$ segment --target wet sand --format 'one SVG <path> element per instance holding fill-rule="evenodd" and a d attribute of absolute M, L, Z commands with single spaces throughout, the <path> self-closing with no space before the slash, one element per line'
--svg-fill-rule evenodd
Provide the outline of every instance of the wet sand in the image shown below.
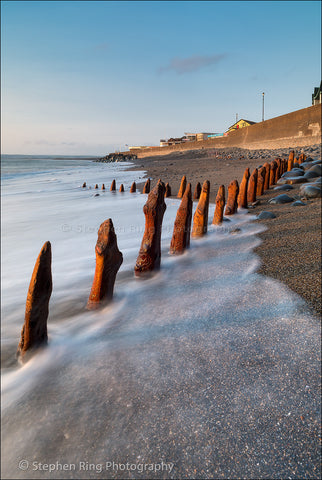
<path fill-rule="evenodd" d="M 267 201 L 281 192 L 277 192 L 272 188 L 259 198 L 260 202 L 255 208 L 248 210 L 252 214 L 257 214 L 264 210 L 274 212 L 277 218 L 268 220 L 259 220 L 267 226 L 267 230 L 259 235 L 263 242 L 255 251 L 261 258 L 262 264 L 258 272 L 269 276 L 282 282 L 295 292 L 304 298 L 311 313 L 320 317 L 322 312 L 321 305 L 321 199 L 305 200 L 306 206 L 294 207 L 290 204 L 276 205 L 269 205 Z M 177 196 L 182 176 L 186 174 L 187 182 L 191 182 L 193 191 L 198 181 L 202 184 L 205 180 L 210 180 L 210 202 L 214 203 L 218 189 L 221 184 L 225 185 L 227 199 L 227 187 L 232 180 L 236 179 L 240 182 L 242 178 L 245 168 L 250 167 L 250 172 L 257 167 L 278 157 L 287 158 L 290 150 L 284 149 L 252 151 L 235 148 L 233 149 L 205 149 L 174 153 L 162 156 L 148 157 L 136 160 L 134 170 L 146 170 L 147 174 L 152 180 L 152 185 L 160 178 L 165 182 L 169 182 L 173 196 Z M 315 160 L 321 158 L 321 146 L 305 147 L 303 152 Z M 300 185 L 294 185 L 291 195 L 296 199 L 300 198 L 299 191 Z M 301 153 L 295 150 L 296 154 Z"/>

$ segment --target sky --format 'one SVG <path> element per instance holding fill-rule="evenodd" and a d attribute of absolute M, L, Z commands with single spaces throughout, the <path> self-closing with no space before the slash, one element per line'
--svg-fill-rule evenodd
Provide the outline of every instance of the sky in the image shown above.
<path fill-rule="evenodd" d="M 236 117 L 258 122 L 262 121 L 262 93 L 265 92 L 265 120 L 311 106 L 313 89 L 321 82 L 321 1 L 160 1 L 3 1 L 1 5 L 1 151 L 6 154 L 103 155 L 135 145 L 159 145 L 160 139 L 183 136 L 185 132 L 205 132 L 222 133 L 236 121 Z"/>

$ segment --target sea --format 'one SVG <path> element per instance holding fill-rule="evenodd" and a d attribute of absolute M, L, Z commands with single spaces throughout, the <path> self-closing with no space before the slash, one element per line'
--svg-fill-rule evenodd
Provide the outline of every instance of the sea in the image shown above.
<path fill-rule="evenodd" d="M 190 248 L 181 256 L 169 255 L 169 248 L 179 200 L 167 197 L 161 240 L 162 254 L 160 270 L 147 279 L 135 278 L 134 267 L 142 239 L 145 221 L 143 210 L 148 195 L 129 192 L 131 184 L 146 181 L 146 171 L 129 171 L 130 163 L 98 163 L 87 157 L 1 155 L 1 319 L 2 375 L 2 478 L 74 478 L 319 478 L 320 392 L 320 329 L 318 320 L 309 314 L 303 300 L 279 282 L 256 273 L 261 262 L 254 250 L 261 240 L 258 235 L 265 227 L 245 209 L 218 226 L 211 226 L 215 205 L 209 207 L 208 233 L 204 237 L 191 240 Z M 23 323 L 27 291 L 36 259 L 45 241 L 51 241 L 53 290 L 49 306 L 48 330 L 49 344 L 24 365 L 17 363 L 15 356 Z M 116 279 L 113 302 L 97 311 L 86 310 L 95 268 L 95 247 L 99 225 L 108 218 L 112 219 L 123 261 Z M 116 193 L 108 190 L 114 178 L 117 186 Z M 122 182 L 126 192 L 117 192 Z"/>

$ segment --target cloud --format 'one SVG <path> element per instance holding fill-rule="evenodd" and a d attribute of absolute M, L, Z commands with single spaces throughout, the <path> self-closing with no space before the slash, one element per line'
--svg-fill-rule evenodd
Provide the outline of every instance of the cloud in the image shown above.
<path fill-rule="evenodd" d="M 218 54 L 207 56 L 197 55 L 186 58 L 180 58 L 176 57 L 171 60 L 168 66 L 162 67 L 159 68 L 158 72 L 161 73 L 168 71 L 174 71 L 178 74 L 182 74 L 194 72 L 211 65 L 215 65 L 227 56 L 227 54 Z"/>

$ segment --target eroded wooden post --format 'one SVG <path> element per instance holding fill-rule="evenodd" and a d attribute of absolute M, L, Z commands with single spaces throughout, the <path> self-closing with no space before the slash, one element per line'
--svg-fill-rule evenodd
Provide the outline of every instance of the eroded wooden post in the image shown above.
<path fill-rule="evenodd" d="M 264 189 L 265 191 L 269 189 L 270 181 L 270 165 L 267 161 L 263 166 L 265 167 L 265 174 Z"/>
<path fill-rule="evenodd" d="M 220 185 L 216 198 L 216 205 L 213 219 L 212 224 L 215 225 L 219 225 L 223 222 L 223 218 L 225 202 L 225 189 L 224 185 Z"/>
<path fill-rule="evenodd" d="M 171 188 L 169 184 L 170 183 L 166 183 L 165 188 L 165 197 L 170 197 L 171 195 Z"/>
<path fill-rule="evenodd" d="M 202 236 L 207 233 L 208 223 L 209 200 L 210 190 L 210 183 L 208 180 L 204 182 L 198 204 L 193 219 L 193 225 L 191 234 L 193 237 Z"/>
<path fill-rule="evenodd" d="M 123 255 L 119 250 L 117 244 L 117 239 L 112 220 L 108 219 L 101 224 L 98 233 L 98 237 L 95 249 L 96 257 L 96 264 L 94 278 L 86 309 L 90 310 L 97 309 L 101 305 L 106 303 L 111 300 L 113 296 L 114 286 L 116 275 L 123 261 Z"/>
<path fill-rule="evenodd" d="M 250 173 L 249 168 L 246 168 L 244 172 L 243 178 L 240 185 L 238 197 L 237 201 L 238 203 L 238 207 L 241 208 L 247 208 L 248 206 L 247 197 L 248 183 L 250 175 Z"/>
<path fill-rule="evenodd" d="M 178 209 L 174 225 L 174 228 L 170 246 L 170 254 L 179 254 L 183 253 L 185 249 L 189 247 L 190 243 L 191 222 L 192 218 L 192 205 L 193 205 L 191 189 L 191 185 L 189 182 L 185 190 L 182 200 Z"/>
<path fill-rule="evenodd" d="M 153 270 L 160 268 L 161 256 L 161 236 L 163 216 L 166 209 L 166 205 L 164 201 L 165 187 L 164 182 L 158 182 L 158 183 L 149 194 L 146 204 L 144 206 L 143 211 L 145 215 L 145 229 L 139 253 L 134 270 L 135 276 L 139 276 Z"/>
<path fill-rule="evenodd" d="M 150 193 L 150 178 L 148 178 L 145 183 L 144 187 L 143 188 L 143 192 L 141 193 L 146 194 Z"/>
<path fill-rule="evenodd" d="M 194 192 L 193 199 L 195 200 L 199 200 L 201 193 L 201 185 L 199 181 L 196 185 Z"/>
<path fill-rule="evenodd" d="M 294 157 L 295 153 L 293 149 L 289 154 L 287 170 L 288 171 L 292 170 L 292 169 L 294 165 Z"/>
<path fill-rule="evenodd" d="M 135 193 L 136 191 L 136 182 L 133 182 L 130 189 L 130 193 Z"/>
<path fill-rule="evenodd" d="M 121 184 L 119 190 L 119 192 L 124 192 L 124 186 L 125 185 Z"/>
<path fill-rule="evenodd" d="M 112 182 L 110 189 L 110 191 L 116 191 L 116 183 L 115 178 Z"/>
<path fill-rule="evenodd" d="M 270 174 L 269 185 L 271 186 L 275 184 L 275 173 L 277 168 L 277 164 L 275 160 L 273 160 L 270 165 Z"/>
<path fill-rule="evenodd" d="M 21 334 L 21 338 L 17 352 L 17 356 L 23 363 L 27 360 L 34 350 L 47 344 L 48 340 L 47 329 L 47 322 L 49 311 L 49 302 L 52 291 L 52 281 L 51 264 L 52 258 L 51 249 L 51 245 L 48 240 L 43 246 L 36 261 L 29 286 L 26 303 L 25 315 L 25 319 Z"/>
<path fill-rule="evenodd" d="M 263 165 L 258 171 L 257 185 L 256 196 L 259 196 L 263 195 L 264 191 L 264 187 L 266 175 L 266 169 Z"/>
<path fill-rule="evenodd" d="M 232 215 L 236 213 L 237 212 L 238 204 L 237 200 L 239 192 L 239 185 L 237 180 L 232 180 L 234 181 L 231 181 L 228 187 L 228 197 L 226 206 L 225 211 L 225 215 Z"/>
<path fill-rule="evenodd" d="M 183 196 L 186 188 L 187 180 L 186 182 L 186 177 L 185 174 L 182 178 L 179 190 L 177 197 L 177 198 L 181 199 Z"/>

